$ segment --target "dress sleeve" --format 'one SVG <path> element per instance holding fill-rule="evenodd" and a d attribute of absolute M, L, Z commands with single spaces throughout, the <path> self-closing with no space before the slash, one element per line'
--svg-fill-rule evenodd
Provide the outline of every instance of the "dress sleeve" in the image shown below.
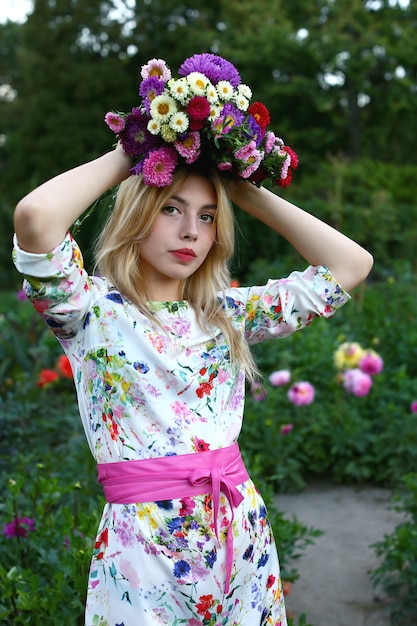
<path fill-rule="evenodd" d="M 41 254 L 30 253 L 23 250 L 19 247 L 16 235 L 14 235 L 12 257 L 17 270 L 24 275 L 23 288 L 26 295 L 51 329 L 59 340 L 69 339 L 75 335 L 83 324 L 91 304 L 92 296 L 92 280 L 85 271 L 81 251 L 72 236 L 68 233 L 62 243 L 49 253 Z"/>
<path fill-rule="evenodd" d="M 285 337 L 309 325 L 315 317 L 330 317 L 350 299 L 350 295 L 339 285 L 329 270 L 323 266 L 310 266 L 302 272 L 294 271 L 286 278 L 268 281 L 266 285 L 250 287 L 246 289 L 231 289 L 228 294 L 233 305 L 235 315 L 239 315 L 239 309 L 244 315 L 244 322 L 243 333 L 249 343 L 257 343 L 273 337 Z"/>

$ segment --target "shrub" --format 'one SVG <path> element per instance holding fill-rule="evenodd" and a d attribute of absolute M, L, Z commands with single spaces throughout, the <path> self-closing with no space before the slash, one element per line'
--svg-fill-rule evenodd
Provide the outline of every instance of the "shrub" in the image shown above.
<path fill-rule="evenodd" d="M 393 507 L 396 511 L 403 513 L 405 518 L 403 522 L 397 526 L 393 533 L 385 535 L 383 539 L 372 546 L 378 557 L 382 557 L 383 561 L 380 566 L 371 573 L 371 578 L 375 586 L 381 585 L 385 592 L 391 599 L 391 622 L 393 626 L 409 626 L 416 623 L 417 613 L 417 474 L 413 473 L 405 476 L 403 480 L 403 489 L 396 492 L 393 502 L 397 503 Z"/>

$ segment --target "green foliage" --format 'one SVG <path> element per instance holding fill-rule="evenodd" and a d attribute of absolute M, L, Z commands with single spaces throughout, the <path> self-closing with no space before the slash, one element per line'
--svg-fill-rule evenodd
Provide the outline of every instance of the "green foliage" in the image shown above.
<path fill-rule="evenodd" d="M 263 374 L 267 397 L 260 402 L 249 396 L 246 404 L 245 421 L 241 442 L 249 456 L 251 465 L 260 466 L 278 491 L 301 490 L 312 478 L 324 475 L 337 482 L 350 483 L 371 482 L 386 486 L 396 485 L 403 475 L 413 470 L 417 453 L 417 415 L 410 412 L 410 405 L 417 395 L 417 375 L 416 358 L 417 332 L 411 322 L 415 307 L 413 282 L 404 283 L 388 280 L 380 285 L 370 285 L 355 292 L 352 300 L 330 320 L 318 319 L 307 330 L 287 338 L 283 342 L 271 341 L 255 347 L 257 360 Z M 381 355 L 385 363 L 383 371 L 375 377 L 369 396 L 358 397 L 346 392 L 339 380 L 333 357 L 340 343 L 356 341 L 366 348 L 373 348 Z M 291 372 L 292 382 L 307 380 L 314 386 L 316 393 L 314 403 L 303 406 L 294 406 L 287 396 L 289 385 L 274 387 L 267 381 L 270 373 L 284 368 Z M 282 436 L 280 428 L 286 424 L 294 425 L 290 433 Z M 257 275 L 255 266 L 250 282 Z"/>
<path fill-rule="evenodd" d="M 87 577 L 96 528 L 98 521 L 97 512 L 99 504 L 98 498 L 87 492 L 85 483 L 68 483 L 64 472 L 56 470 L 57 461 L 56 456 L 44 453 L 45 463 L 37 463 L 35 455 L 29 453 L 13 459 L 12 469 L 8 475 L 1 475 L 1 487 L 4 497 L 0 510 L 2 520 L 8 525 L 17 519 L 28 519 L 19 526 L 23 536 L 15 535 L 8 537 L 3 533 L 0 537 L 0 550 L 2 557 L 0 568 L 0 623 L 17 625 L 53 623 L 83 624 L 84 604 Z M 30 480 L 26 477 L 30 467 Z"/>
<path fill-rule="evenodd" d="M 375 586 L 381 585 L 387 595 L 391 600 L 391 626 L 408 626 L 416 623 L 417 609 L 417 473 L 411 473 L 404 477 L 402 490 L 397 490 L 395 498 L 393 508 L 404 516 L 404 521 L 396 527 L 393 533 L 385 535 L 383 539 L 372 546 L 378 557 L 382 557 L 382 564 L 372 572 L 371 577 Z"/>
<path fill-rule="evenodd" d="M 0 199 L 0 284 L 11 288 L 17 279 L 10 260 L 13 209 L 19 198 L 47 178 L 110 149 L 113 139 L 102 119 L 107 109 L 127 110 L 135 104 L 139 69 L 150 57 L 164 57 L 173 68 L 194 52 L 210 51 L 222 54 L 237 64 L 243 80 L 252 86 L 255 98 L 269 106 L 273 127 L 301 156 L 293 187 L 285 195 L 336 225 L 369 247 L 378 261 L 375 271 L 387 273 L 400 255 L 403 264 L 413 268 L 416 222 L 416 154 L 414 143 L 417 127 L 415 84 L 417 65 L 413 52 L 415 44 L 416 6 L 412 1 L 406 6 L 386 1 L 377 3 L 321 0 L 313 3 L 308 1 L 254 0 L 179 3 L 175 0 L 136 2 L 133 8 L 112 0 L 34 0 L 34 10 L 25 24 L 0 23 L 0 87 L 6 85 L 6 92 L 0 91 Z M 239 216 L 243 234 L 252 246 L 236 264 L 236 274 L 243 277 L 260 254 L 269 262 L 289 251 L 276 237 L 265 247 L 266 229 L 246 216 Z M 88 220 L 80 237 L 89 262 L 89 243 L 95 239 L 97 223 Z"/>

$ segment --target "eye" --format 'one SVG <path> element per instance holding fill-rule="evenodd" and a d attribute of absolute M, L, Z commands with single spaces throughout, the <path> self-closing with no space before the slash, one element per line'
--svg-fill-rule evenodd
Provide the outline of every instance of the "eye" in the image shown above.
<path fill-rule="evenodd" d="M 170 205 L 165 205 L 167 206 L 162 207 L 161 212 L 162 212 L 168 215 L 174 215 L 178 213 L 179 211 L 179 210 L 176 206 Z"/>
<path fill-rule="evenodd" d="M 203 213 L 205 214 L 201 214 L 199 219 L 205 223 L 209 223 L 210 224 L 214 223 L 214 215 L 209 213 Z"/>

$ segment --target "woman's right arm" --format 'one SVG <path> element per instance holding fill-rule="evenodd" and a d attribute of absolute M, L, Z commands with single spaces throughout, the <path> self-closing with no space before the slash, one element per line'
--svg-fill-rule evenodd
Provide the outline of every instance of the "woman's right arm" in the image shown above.
<path fill-rule="evenodd" d="M 91 204 L 105 192 L 125 179 L 130 175 L 131 159 L 123 150 L 119 144 L 115 149 L 94 160 L 67 171 L 49 180 L 33 190 L 17 203 L 14 215 L 14 226 L 19 246 L 24 250 L 34 253 L 46 253 L 51 251 L 62 242 L 71 225 L 78 219 Z"/>

